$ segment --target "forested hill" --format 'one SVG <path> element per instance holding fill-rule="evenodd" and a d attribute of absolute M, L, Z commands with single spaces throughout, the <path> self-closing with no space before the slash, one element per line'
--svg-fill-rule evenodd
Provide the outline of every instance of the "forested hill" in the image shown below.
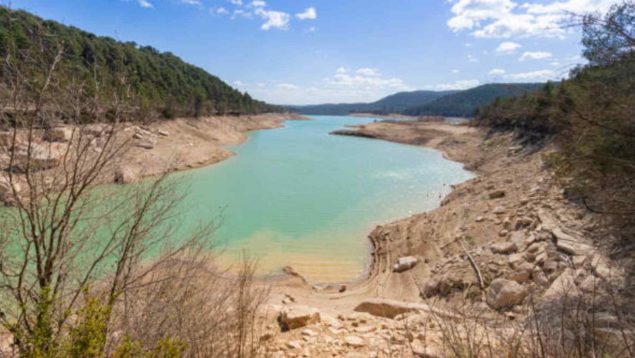
<path fill-rule="evenodd" d="M 197 116 L 215 114 L 249 114 L 274 111 L 279 108 L 253 99 L 247 93 L 243 94 L 201 68 L 188 64 L 172 53 L 159 51 L 149 46 L 140 46 L 132 42 L 120 42 L 108 37 L 102 37 L 53 21 L 45 20 L 24 11 L 16 10 L 0 7 L 0 54 L 4 58 L 9 51 L 14 51 L 16 55 L 29 60 L 21 61 L 22 71 L 41 71 L 46 65 L 45 60 L 50 58 L 61 46 L 62 52 L 61 71 L 66 71 L 65 76 L 83 80 L 99 79 L 99 89 L 102 93 L 115 92 L 125 85 L 135 105 L 148 113 L 164 117 L 187 116 Z M 0 82 L 6 83 L 8 74 L 0 72 Z"/>
<path fill-rule="evenodd" d="M 407 109 L 402 113 L 408 115 L 441 115 L 446 116 L 469 117 L 473 116 L 476 109 L 482 106 L 490 104 L 499 98 L 504 98 L 518 96 L 538 90 L 544 86 L 544 84 L 538 83 L 497 83 L 495 84 L 486 84 L 470 89 L 447 95 L 437 99 L 421 105 Z"/>
<path fill-rule="evenodd" d="M 398 113 L 408 108 L 426 103 L 448 94 L 454 93 L 454 91 L 439 92 L 433 91 L 413 91 L 411 92 L 400 92 L 386 97 L 371 103 L 354 103 L 332 104 L 326 104 L 299 106 L 288 106 L 289 109 L 302 114 L 335 115 L 347 115 L 354 112 L 391 113 Z"/>
<path fill-rule="evenodd" d="M 346 115 L 356 112 L 362 112 L 380 114 L 398 113 L 410 115 L 452 116 L 469 117 L 473 116 L 477 108 L 492 103 L 498 98 L 504 98 L 516 96 L 535 91 L 544 85 L 540 83 L 497 83 L 482 85 L 471 89 L 460 91 L 424 91 L 402 92 L 386 97 L 378 101 L 369 103 L 335 104 L 310 105 L 306 106 L 290 106 L 289 109 L 303 114 Z"/>

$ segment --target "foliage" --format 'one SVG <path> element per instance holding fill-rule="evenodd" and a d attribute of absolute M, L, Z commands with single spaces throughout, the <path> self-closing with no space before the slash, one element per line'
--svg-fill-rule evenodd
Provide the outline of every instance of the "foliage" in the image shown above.
<path fill-rule="evenodd" d="M 635 14 L 635 2 L 627 1 L 619 5 L 614 5 L 606 16 L 592 15 L 584 17 L 583 28 L 584 54 L 589 61 L 588 65 L 573 70 L 569 79 L 556 86 L 549 84 L 537 93 L 498 101 L 479 110 L 478 119 L 480 123 L 499 130 L 511 130 L 523 141 L 536 142 L 553 139 L 560 150 L 550 157 L 549 162 L 566 185 L 568 198 L 578 200 L 591 210 L 600 213 L 607 214 L 614 229 L 624 238 L 635 238 L 635 192 L 632 187 L 635 177 L 635 43 L 633 36 L 633 18 Z"/>
<path fill-rule="evenodd" d="M 202 69 L 186 63 L 172 53 L 166 52 L 162 53 L 151 47 L 138 45 L 132 42 L 123 43 L 108 37 L 100 37 L 73 27 L 65 26 L 59 23 L 42 19 L 26 12 L 0 7 L 0 56 L 4 57 L 13 52 L 24 58 L 40 52 L 42 47 L 51 49 L 62 48 L 65 74 L 81 80 L 89 80 L 97 76 L 100 81 L 97 91 L 104 93 L 125 89 L 126 95 L 134 99 L 135 106 L 145 113 L 168 118 L 179 116 L 199 116 L 219 114 L 248 114 L 275 111 L 277 108 L 255 100 L 246 93 L 241 93 Z M 5 95 L 6 81 L 7 73 L 0 72 L 0 96 Z M 34 76 L 43 76 L 36 62 L 30 69 Z"/>
<path fill-rule="evenodd" d="M 419 106 L 409 108 L 403 111 L 403 114 L 410 115 L 445 116 L 470 117 L 474 115 L 476 109 L 481 106 L 489 104 L 500 98 L 512 97 L 522 95 L 536 90 L 540 88 L 543 84 L 531 83 L 514 83 L 510 84 L 500 83 L 495 84 L 488 84 L 444 96 Z"/>
<path fill-rule="evenodd" d="M 361 113 L 372 113 L 379 114 L 400 113 L 407 108 L 427 103 L 448 94 L 454 93 L 456 91 L 443 91 L 439 92 L 431 91 L 413 91 L 411 92 L 400 92 L 386 97 L 371 103 L 330 104 L 311 105 L 303 106 L 289 106 L 291 110 L 304 114 L 331 115 L 347 115 L 354 112 Z"/>

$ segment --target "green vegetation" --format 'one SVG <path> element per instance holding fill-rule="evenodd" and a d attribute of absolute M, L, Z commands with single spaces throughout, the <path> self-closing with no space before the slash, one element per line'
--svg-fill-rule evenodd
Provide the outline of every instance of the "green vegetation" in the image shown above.
<path fill-rule="evenodd" d="M 496 84 L 488 84 L 444 96 L 424 104 L 404 110 L 402 114 L 411 115 L 469 117 L 473 116 L 478 107 L 489 104 L 497 99 L 522 95 L 537 90 L 542 87 L 542 84 L 534 83 L 498 83 Z"/>
<path fill-rule="evenodd" d="M 549 158 L 549 163 L 566 185 L 568 198 L 579 201 L 592 211 L 605 214 L 611 218 L 612 227 L 624 238 L 634 237 L 635 229 L 635 142 L 635 4 L 632 0 L 614 6 L 606 16 L 586 16 L 583 20 L 583 33 L 584 55 L 589 61 L 588 65 L 572 70 L 569 79 L 556 86 L 547 83 L 541 91 L 519 97 L 500 100 L 479 110 L 478 122 L 496 130 L 513 131 L 519 140 L 531 144 L 555 142 L 559 150 Z"/>
<path fill-rule="evenodd" d="M 52 21 L 47 21 L 23 11 L 16 11 L 0 6 L 0 55 L 4 58 L 10 53 L 21 59 L 25 70 L 41 76 L 47 71 L 40 66 L 51 61 L 42 61 L 42 52 L 54 57 L 59 50 L 61 54 L 60 66 L 63 70 L 59 77 L 82 81 L 98 80 L 101 94 L 110 94 L 124 90 L 121 83 L 126 83 L 125 94 L 137 109 L 154 117 L 199 116 L 219 114 L 249 114 L 275 111 L 279 108 L 252 99 L 248 94 L 239 92 L 202 69 L 186 63 L 172 53 L 162 53 L 149 46 L 140 46 L 132 42 L 123 43 L 107 37 L 101 37 Z M 0 87 L 8 88 L 10 74 L 3 72 L 0 76 Z"/>
<path fill-rule="evenodd" d="M 498 84 L 488 84 L 462 91 L 424 91 L 402 92 L 392 95 L 371 103 L 327 104 L 300 106 L 290 106 L 289 109 L 303 114 L 332 115 L 347 115 L 353 113 L 366 113 L 383 114 L 398 113 L 416 116 L 435 116 L 472 117 L 478 107 L 486 105 L 498 99 L 526 94 L 540 89 L 543 85 L 539 83 L 502 83 Z"/>
<path fill-rule="evenodd" d="M 329 115 L 347 115 L 351 113 L 373 113 L 377 114 L 400 113 L 408 108 L 432 101 L 448 94 L 454 93 L 454 91 L 437 92 L 433 91 L 413 91 L 411 92 L 402 92 L 391 95 L 371 103 L 332 104 L 327 104 L 300 106 L 289 106 L 291 110 L 304 114 Z"/>

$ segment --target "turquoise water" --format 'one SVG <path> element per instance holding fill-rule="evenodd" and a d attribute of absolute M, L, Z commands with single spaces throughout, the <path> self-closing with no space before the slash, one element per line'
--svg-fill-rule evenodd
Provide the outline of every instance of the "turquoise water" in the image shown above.
<path fill-rule="evenodd" d="M 374 226 L 436 207 L 441 197 L 450 190 L 450 185 L 472 177 L 460 164 L 444 159 L 439 152 L 423 148 L 363 138 L 328 135 L 332 131 L 349 125 L 373 122 L 373 118 L 314 116 L 312 121 L 287 121 L 284 128 L 252 132 L 245 143 L 231 148 L 237 155 L 219 164 L 179 174 L 189 178 L 190 190 L 186 202 L 189 207 L 185 226 L 222 215 L 222 225 L 215 234 L 215 240 L 225 248 L 223 259 L 232 262 L 238 258 L 243 249 L 258 260 L 261 274 L 277 272 L 285 265 L 290 265 L 313 282 L 330 282 L 353 279 L 364 272 L 369 256 L 368 234 Z"/>

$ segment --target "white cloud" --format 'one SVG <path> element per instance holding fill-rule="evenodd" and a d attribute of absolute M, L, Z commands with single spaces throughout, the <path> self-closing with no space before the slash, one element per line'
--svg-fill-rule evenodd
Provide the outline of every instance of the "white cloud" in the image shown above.
<path fill-rule="evenodd" d="M 153 8 L 153 6 L 149 1 L 145 0 L 137 0 L 138 4 L 142 7 L 145 8 Z"/>
<path fill-rule="evenodd" d="M 267 5 L 265 1 L 259 0 L 253 0 L 250 5 L 253 7 L 258 8 L 263 8 Z"/>
<path fill-rule="evenodd" d="M 478 62 L 478 59 L 473 56 L 472 54 L 468 54 L 467 57 L 468 61 L 471 62 Z"/>
<path fill-rule="evenodd" d="M 451 71 L 453 74 L 457 74 L 460 73 L 460 70 L 458 69 L 454 69 Z"/>
<path fill-rule="evenodd" d="M 507 72 L 503 69 L 497 68 L 495 68 L 491 70 L 487 73 L 491 76 L 500 76 L 505 74 Z"/>
<path fill-rule="evenodd" d="M 446 22 L 453 31 L 471 31 L 472 35 L 476 37 L 494 38 L 527 37 L 531 36 L 540 37 L 562 37 L 567 30 L 562 23 L 572 14 L 580 14 L 598 11 L 605 11 L 613 4 L 621 2 L 621 0 L 550 0 L 537 3 L 518 0 L 449 0 L 453 5 L 451 9 L 453 16 Z"/>
<path fill-rule="evenodd" d="M 287 30 L 289 28 L 290 16 L 289 14 L 281 11 L 266 10 L 259 8 L 255 10 L 255 14 L 259 16 L 265 20 L 260 29 L 267 31 L 271 29 Z"/>
<path fill-rule="evenodd" d="M 538 60 L 550 58 L 553 56 L 550 52 L 542 51 L 534 51 L 536 52 L 525 51 L 519 59 L 519 61 L 532 60 Z"/>
<path fill-rule="evenodd" d="M 230 3 L 237 6 L 242 6 L 243 4 L 242 0 L 229 0 Z"/>
<path fill-rule="evenodd" d="M 180 0 L 181 3 L 189 5 L 193 5 L 198 6 L 202 5 L 201 1 L 199 0 Z"/>
<path fill-rule="evenodd" d="M 382 75 L 378 69 L 362 68 L 350 70 L 340 66 L 332 75 L 315 83 L 305 86 L 289 83 L 285 83 L 272 81 L 266 84 L 260 84 L 248 85 L 238 81 L 232 83 L 243 91 L 247 91 L 255 97 L 272 103 L 285 104 L 303 104 L 359 102 L 369 102 L 400 91 L 415 90 L 399 78 Z"/>
<path fill-rule="evenodd" d="M 431 89 L 442 91 L 455 90 L 462 90 L 472 88 L 477 86 L 480 84 L 479 80 L 473 79 L 469 80 L 458 80 L 454 82 L 448 83 L 439 84 L 431 86 L 426 86 L 426 88 Z"/>
<path fill-rule="evenodd" d="M 521 45 L 517 43 L 509 41 L 505 41 L 505 42 L 500 43 L 496 50 L 497 53 L 508 54 L 514 53 L 515 51 L 521 47 Z"/>
<path fill-rule="evenodd" d="M 229 11 L 225 8 L 221 6 L 222 7 L 214 8 L 210 9 L 210 12 L 214 14 L 222 15 L 226 15 L 229 14 Z"/>
<path fill-rule="evenodd" d="M 554 80 L 557 76 L 555 72 L 551 70 L 539 70 L 535 71 L 519 73 L 505 75 L 506 79 L 514 81 L 541 81 Z"/>
<path fill-rule="evenodd" d="M 253 18 L 253 14 L 251 12 L 245 11 L 241 9 L 235 9 L 233 13 L 231 19 L 242 18 L 249 19 Z"/>
<path fill-rule="evenodd" d="M 304 12 L 298 13 L 295 16 L 300 20 L 312 20 L 317 18 L 317 12 L 315 8 L 313 7 L 308 7 Z"/>
<path fill-rule="evenodd" d="M 378 70 L 373 68 L 361 68 L 356 71 L 356 74 L 363 76 L 374 77 L 380 76 L 380 74 Z"/>

